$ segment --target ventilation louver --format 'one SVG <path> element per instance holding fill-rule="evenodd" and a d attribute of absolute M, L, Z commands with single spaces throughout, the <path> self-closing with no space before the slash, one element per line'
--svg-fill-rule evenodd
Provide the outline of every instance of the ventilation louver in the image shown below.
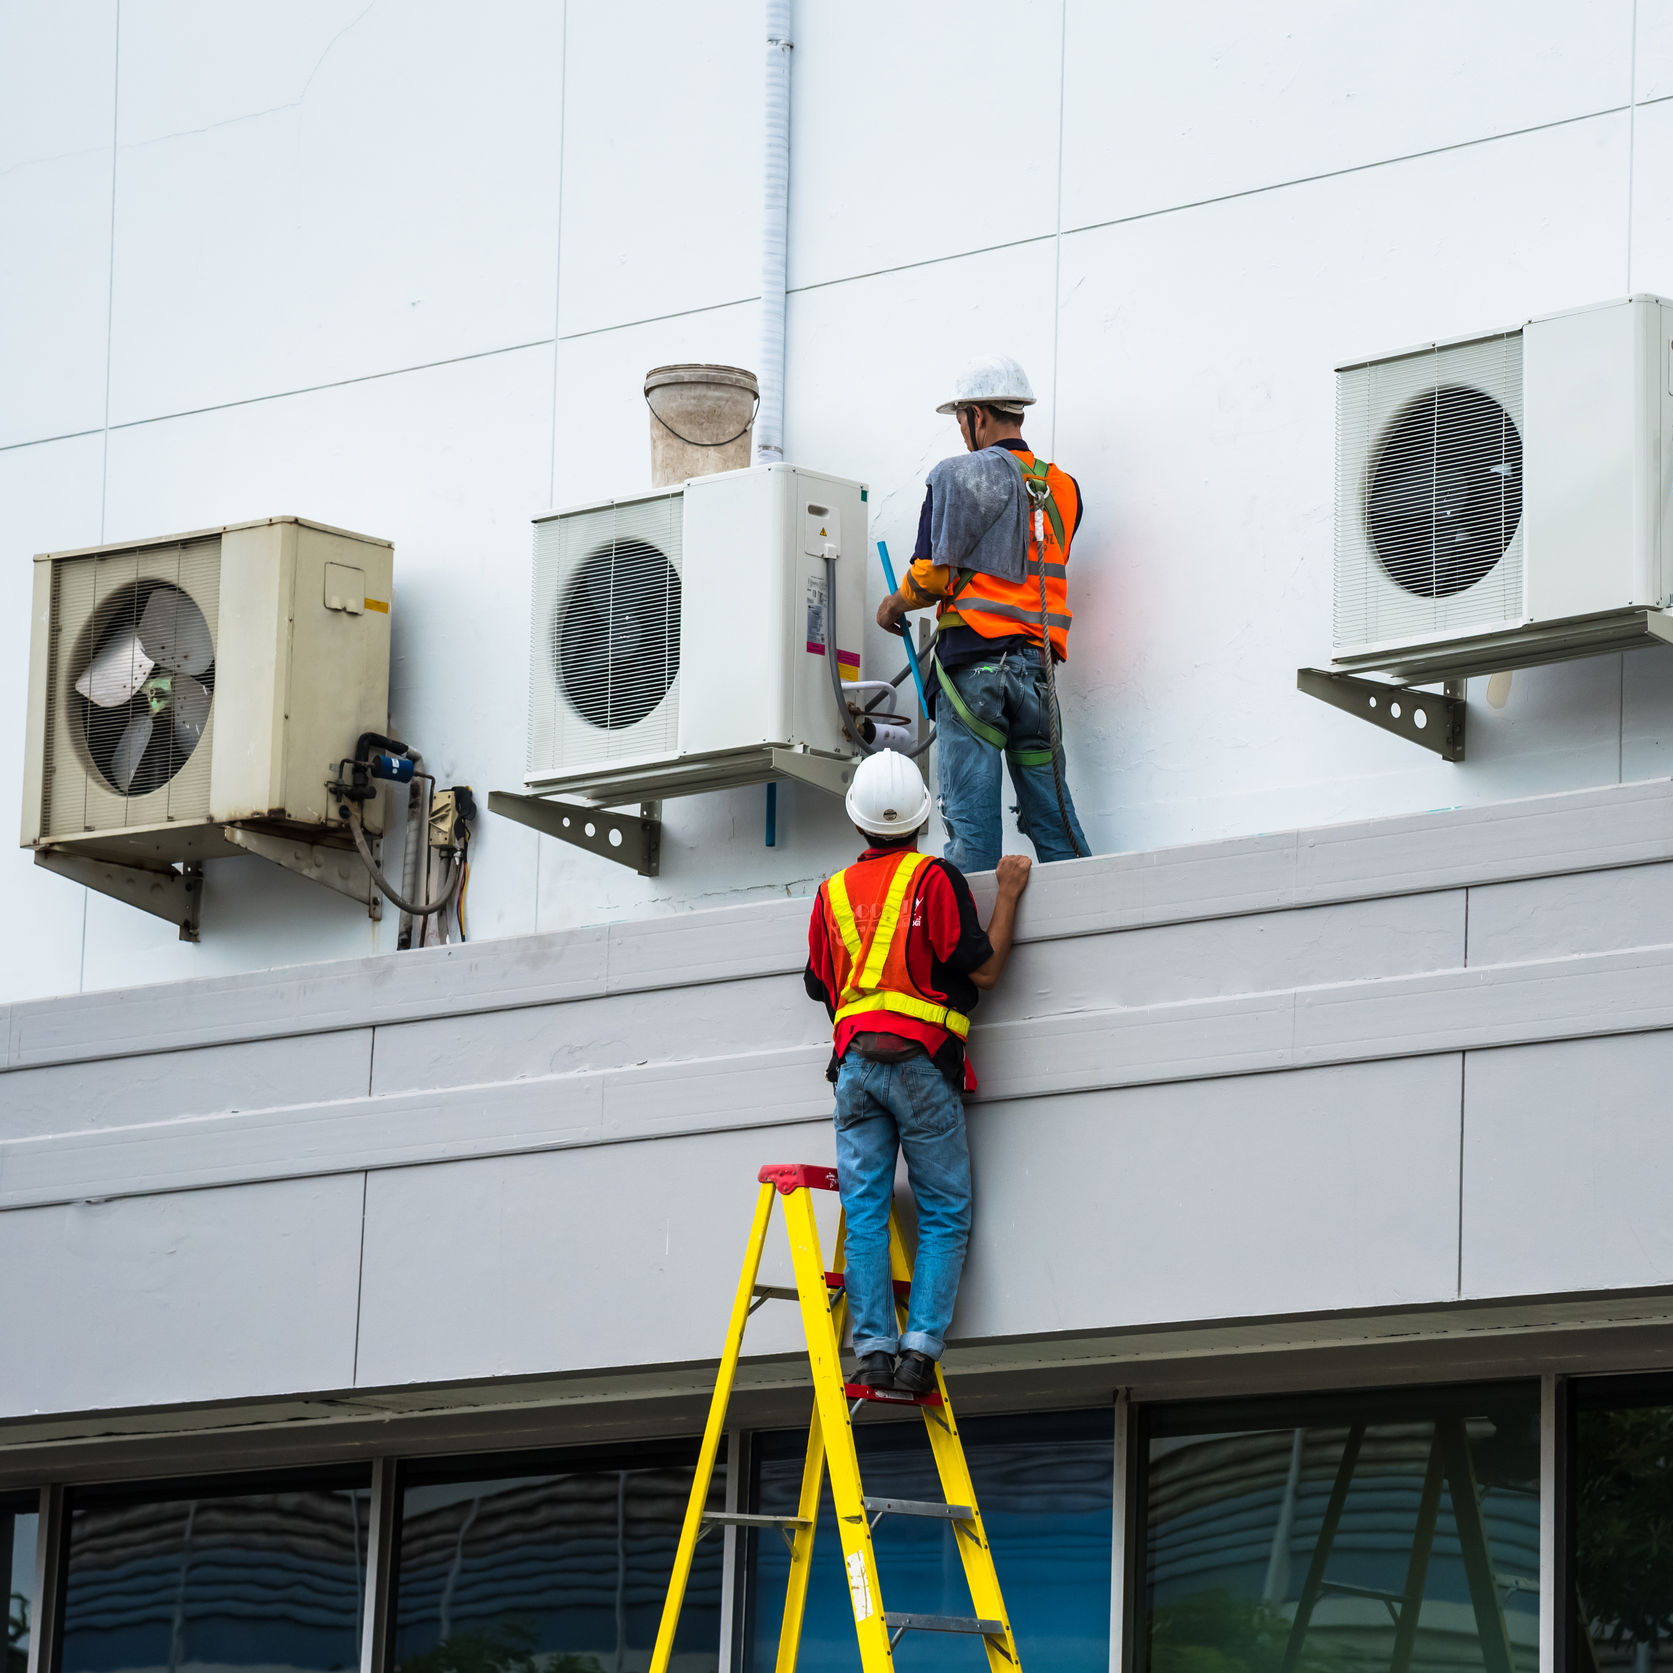
<path fill-rule="evenodd" d="M 1523 545 L 1522 336 L 1515 332 L 1346 369 L 1339 375 L 1337 418 L 1338 500 L 1334 634 L 1338 655 L 1389 641 L 1490 629 L 1522 620 L 1523 613 Z"/>

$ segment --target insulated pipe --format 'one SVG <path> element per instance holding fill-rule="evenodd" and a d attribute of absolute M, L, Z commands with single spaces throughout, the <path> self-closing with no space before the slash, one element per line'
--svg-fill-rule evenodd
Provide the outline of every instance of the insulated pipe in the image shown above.
<path fill-rule="evenodd" d="M 785 322 L 790 145 L 790 102 L 791 0 L 765 0 L 766 46 L 764 119 L 763 200 L 759 406 L 755 429 L 754 459 L 759 465 L 783 461 L 783 407 L 785 368 Z"/>

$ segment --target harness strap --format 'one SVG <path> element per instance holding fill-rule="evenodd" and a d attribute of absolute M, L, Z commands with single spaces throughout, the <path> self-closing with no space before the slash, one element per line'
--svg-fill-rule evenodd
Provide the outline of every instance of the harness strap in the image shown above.
<path fill-rule="evenodd" d="M 1025 768 L 1050 766 L 1054 758 L 1051 749 L 1011 749 L 1007 734 L 977 717 L 963 699 L 945 668 L 937 658 L 935 664 L 940 693 L 949 701 L 962 724 L 979 740 L 1005 752 L 1008 759 L 1017 766 Z"/>
<path fill-rule="evenodd" d="M 1021 474 L 1025 491 L 1032 505 L 1042 509 L 1051 525 L 1059 550 L 1065 549 L 1065 536 L 1061 513 L 1049 491 L 1048 463 L 1038 459 L 1031 465 L 1024 465 L 1018 455 L 1006 449 L 1006 453 Z"/>

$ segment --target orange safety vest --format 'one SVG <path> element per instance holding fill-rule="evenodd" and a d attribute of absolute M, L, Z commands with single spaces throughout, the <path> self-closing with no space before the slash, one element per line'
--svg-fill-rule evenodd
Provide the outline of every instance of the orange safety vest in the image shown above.
<path fill-rule="evenodd" d="M 1046 620 L 1056 659 L 1066 661 L 1068 630 L 1073 620 L 1067 597 L 1067 561 L 1080 506 L 1074 481 L 1054 464 L 1038 461 L 1031 451 L 1008 454 L 1023 472 L 1025 489 L 1032 483 L 1043 484 L 1047 491 L 1038 504 L 1029 497 L 1029 538 L 1023 577 L 1015 584 L 982 572 L 960 571 L 938 616 L 938 629 L 961 624 L 988 638 L 1013 636 L 1021 632 L 1040 640 L 1041 576 L 1044 572 Z"/>
<path fill-rule="evenodd" d="M 910 924 L 915 885 L 930 857 L 911 849 L 898 857 L 886 855 L 858 862 L 831 877 L 820 889 L 841 944 L 831 946 L 835 980 L 833 1027 L 866 1012 L 892 1012 L 925 1022 L 965 1040 L 969 1034 L 970 1018 L 924 992 L 914 982 L 907 959 L 908 936 L 901 930 Z"/>

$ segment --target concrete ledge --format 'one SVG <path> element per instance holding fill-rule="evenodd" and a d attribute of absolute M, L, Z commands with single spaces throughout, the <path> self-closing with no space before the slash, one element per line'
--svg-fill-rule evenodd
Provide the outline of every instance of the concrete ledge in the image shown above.
<path fill-rule="evenodd" d="M 0 1209 L 286 1178 L 822 1121 L 830 1114 L 830 1095 L 821 1075 L 828 1049 L 823 1044 L 181 1119 L 15 1140 L 0 1145 Z M 1014 1102 L 1060 1094 L 1273 1072 L 1673 1028 L 1673 945 L 1474 969 L 1461 969 L 1199 1001 L 1031 1018 L 977 1028 L 971 1046 L 984 1080 L 978 1102 Z"/>
<path fill-rule="evenodd" d="M 793 972 L 801 967 L 806 902 L 791 900 L 684 914 L 545 935 L 15 1004 L 0 1013 L 5 1029 L 4 1068 L 14 1069 L 427 1019 Z M 1237 915 L 1673 860 L 1673 781 L 1655 780 L 1603 789 L 1134 854 L 1095 857 L 1042 868 L 1024 906 L 1020 939 L 1035 942 Z M 977 879 L 979 901 L 992 883 Z"/>

